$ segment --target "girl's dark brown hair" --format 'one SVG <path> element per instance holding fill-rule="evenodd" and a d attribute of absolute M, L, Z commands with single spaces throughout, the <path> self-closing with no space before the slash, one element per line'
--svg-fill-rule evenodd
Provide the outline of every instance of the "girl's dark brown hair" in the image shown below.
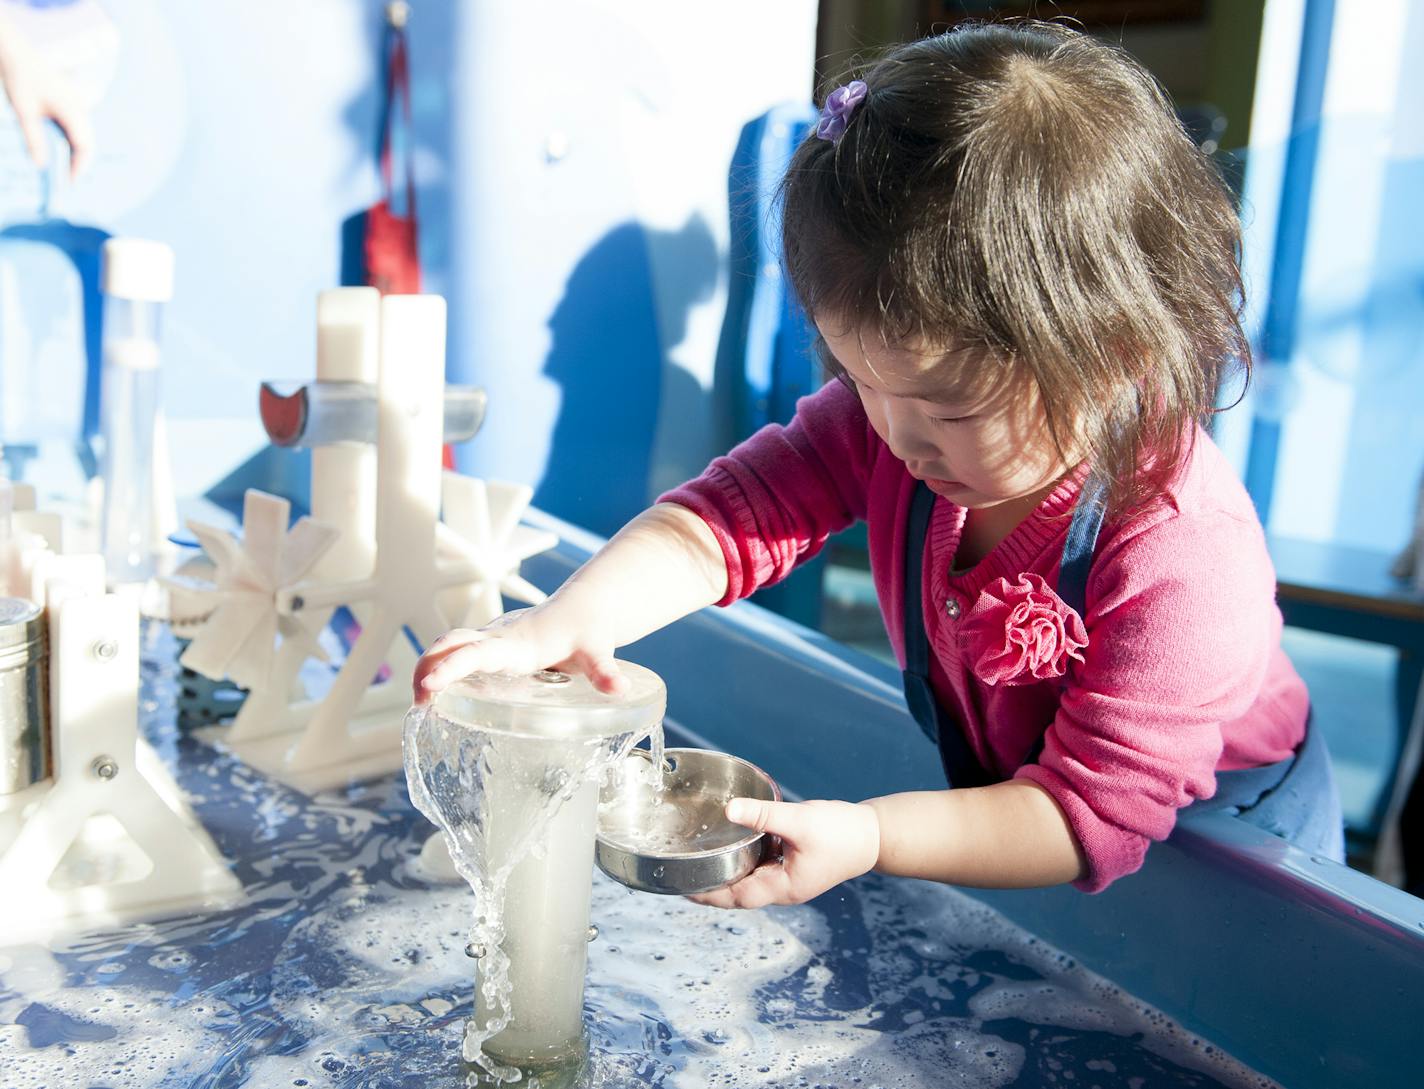
<path fill-rule="evenodd" d="M 1125 510 L 1159 494 L 1190 452 L 1194 426 L 1212 412 L 1224 369 L 1238 362 L 1249 371 L 1249 348 L 1241 327 L 1240 233 L 1232 198 L 1210 160 L 1191 142 L 1157 82 L 1124 52 L 1062 25 L 1028 22 L 970 26 L 894 48 L 856 76 L 869 91 L 836 143 L 809 135 L 794 155 L 781 189 L 784 257 L 792 285 L 808 314 L 880 331 L 886 340 L 938 349 L 967 348 L 1003 389 L 1026 372 L 1037 385 L 1058 450 L 1089 461 L 1108 483 L 1110 507 Z"/>

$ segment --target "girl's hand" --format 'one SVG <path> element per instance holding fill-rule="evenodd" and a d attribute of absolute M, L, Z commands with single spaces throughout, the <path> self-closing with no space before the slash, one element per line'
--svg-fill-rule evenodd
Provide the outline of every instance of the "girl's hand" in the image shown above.
<path fill-rule="evenodd" d="M 728 579 L 722 548 L 709 525 L 689 509 L 671 503 L 657 504 L 632 520 L 551 596 L 531 609 L 508 613 L 481 630 L 456 629 L 427 647 L 412 677 L 416 703 L 426 703 L 451 682 L 472 673 L 508 671 L 526 674 L 548 668 L 587 675 L 597 691 L 616 696 L 628 686 L 613 657 L 613 652 L 702 607 L 713 604 L 725 595 Z"/>
<path fill-rule="evenodd" d="M 613 659 L 614 642 L 594 625 L 582 622 L 578 610 L 556 605 L 555 597 L 536 607 L 508 612 L 480 630 L 454 629 L 431 644 L 418 661 L 413 676 L 414 702 L 424 705 L 452 682 L 474 673 L 509 672 L 525 674 L 548 668 L 587 675 L 597 690 L 616 695 L 628 685 Z"/>
<path fill-rule="evenodd" d="M 726 815 L 732 822 L 780 837 L 783 849 L 782 858 L 764 863 L 745 878 L 724 888 L 688 897 L 697 903 L 726 908 L 755 908 L 773 904 L 794 904 L 806 902 L 836 885 L 872 870 L 878 859 L 880 847 L 879 821 L 875 810 L 867 805 L 840 801 L 772 802 L 738 797 L 727 804 Z"/>

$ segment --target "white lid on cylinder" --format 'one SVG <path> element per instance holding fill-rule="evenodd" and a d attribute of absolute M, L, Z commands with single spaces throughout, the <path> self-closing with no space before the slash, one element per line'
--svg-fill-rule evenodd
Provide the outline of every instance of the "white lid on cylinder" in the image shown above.
<path fill-rule="evenodd" d="M 534 674 L 474 674 L 452 684 L 437 697 L 433 708 L 446 718 L 467 727 L 534 737 L 557 738 L 610 738 L 626 733 L 645 734 L 663 718 L 666 706 L 666 688 L 658 674 L 634 663 L 618 661 L 617 666 L 629 683 L 624 693 L 614 696 L 597 691 L 586 677 L 547 669 Z"/>
<path fill-rule="evenodd" d="M 151 240 L 124 237 L 107 239 L 102 248 L 101 291 L 108 296 L 138 301 L 166 302 L 172 299 L 174 279 L 174 252 L 166 243 Z"/>

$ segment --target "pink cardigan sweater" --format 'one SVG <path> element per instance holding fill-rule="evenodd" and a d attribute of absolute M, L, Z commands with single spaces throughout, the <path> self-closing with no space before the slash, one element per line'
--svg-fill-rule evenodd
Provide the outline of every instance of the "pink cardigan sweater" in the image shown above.
<path fill-rule="evenodd" d="M 1180 807 L 1215 793 L 1215 772 L 1284 760 L 1305 736 L 1307 690 L 1280 647 L 1281 615 L 1275 601 L 1275 577 L 1255 510 L 1231 468 L 1205 433 L 1197 433 L 1193 456 L 1165 495 L 1128 519 L 1104 524 L 1087 586 L 1086 647 L 1067 664 L 1067 678 L 988 684 L 975 670 L 987 649 L 964 629 L 997 589 L 1035 573 L 1053 588 L 1069 520 L 1083 473 L 1070 474 L 1010 535 L 969 571 L 950 573 L 966 510 L 942 498 L 935 502 L 926 545 L 923 611 L 932 650 L 931 683 L 942 706 L 961 724 L 981 763 L 1004 776 L 1034 779 L 1061 804 L 1088 861 L 1079 887 L 1093 892 L 1140 867 L 1149 842 L 1167 837 Z M 790 425 L 765 427 L 690 482 L 660 497 L 691 509 L 708 523 L 723 548 L 729 576 L 725 605 L 781 578 L 857 518 L 866 520 L 873 579 L 892 645 L 903 665 L 903 554 L 914 479 L 871 428 L 855 394 L 833 381 L 801 401 Z M 1020 765 L 1040 735 L 1046 744 L 1037 764 Z"/>

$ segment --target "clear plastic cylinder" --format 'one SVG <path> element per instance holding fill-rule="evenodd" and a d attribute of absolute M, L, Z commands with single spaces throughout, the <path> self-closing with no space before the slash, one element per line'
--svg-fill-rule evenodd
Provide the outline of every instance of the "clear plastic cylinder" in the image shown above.
<path fill-rule="evenodd" d="M 496 1061 L 529 1070 L 551 1069 L 578 1059 L 584 1051 L 582 1011 L 586 967 L 599 783 L 588 780 L 559 809 L 529 843 L 519 829 L 495 822 L 490 829 L 489 860 L 492 868 L 502 868 L 509 860 L 511 848 L 522 855 L 510 870 L 504 890 L 504 952 L 509 959 L 510 1019 L 507 1026 L 484 1042 L 484 1051 Z M 518 807 L 517 799 L 499 797 L 525 789 L 519 775 L 488 782 L 492 809 L 503 812 Z M 546 744 L 535 743 L 514 759 L 539 762 L 544 769 L 559 768 L 560 762 Z M 487 1031 L 491 1015 L 483 988 L 476 988 L 476 1024 Z"/>
<path fill-rule="evenodd" d="M 104 488 L 101 540 L 110 578 L 118 583 L 142 580 L 150 574 L 157 543 L 154 539 L 153 485 L 155 428 L 160 394 L 160 359 L 158 335 L 162 304 L 117 298 L 106 300 L 104 311 L 101 435 L 102 439 L 101 472 Z"/>
<path fill-rule="evenodd" d="M 406 723 L 405 764 L 413 802 L 444 831 L 456 867 L 476 893 L 472 942 L 479 960 L 474 1019 L 465 1041 L 464 1057 L 488 1070 L 516 1068 L 550 1086 L 579 1067 L 586 1052 L 582 1014 L 599 792 L 604 776 L 637 740 L 661 729 L 667 690 L 655 673 L 630 663 L 620 663 L 628 688 L 617 697 L 595 691 L 587 678 L 548 670 L 531 675 L 472 675 L 446 689 L 431 706 L 413 710 Z"/>
<path fill-rule="evenodd" d="M 160 399 L 160 338 L 164 304 L 172 295 L 173 253 L 165 244 L 138 239 L 112 239 L 104 246 L 102 276 L 103 306 L 100 470 L 103 486 L 100 544 L 112 583 L 140 581 L 152 574 L 157 549 L 154 487 L 156 430 Z"/>

